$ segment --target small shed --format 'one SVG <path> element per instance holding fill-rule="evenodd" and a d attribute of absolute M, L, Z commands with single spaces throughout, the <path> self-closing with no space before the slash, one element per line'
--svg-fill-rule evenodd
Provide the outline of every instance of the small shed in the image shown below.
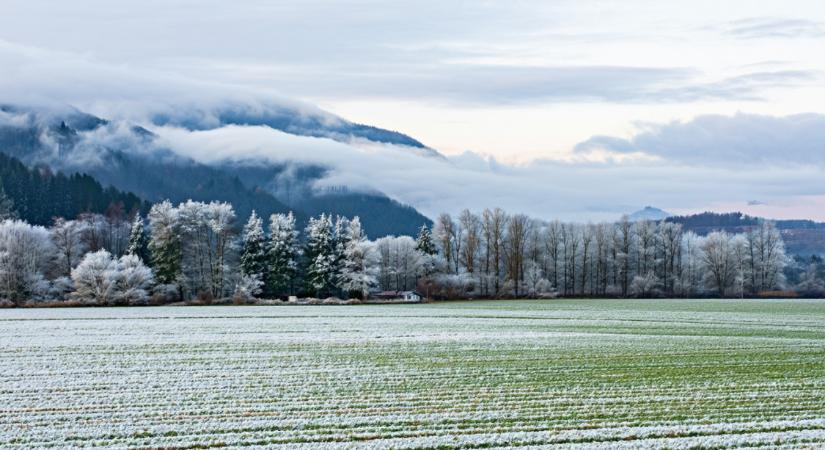
<path fill-rule="evenodd" d="M 373 293 L 372 297 L 376 299 L 385 300 L 402 300 L 406 302 L 421 302 L 423 297 L 419 293 L 415 291 L 399 291 L 391 290 L 389 291 L 381 291 Z"/>
<path fill-rule="evenodd" d="M 418 302 L 422 300 L 422 296 L 416 292 L 414 291 L 401 291 L 400 293 L 402 299 L 410 301 L 414 301 Z"/>

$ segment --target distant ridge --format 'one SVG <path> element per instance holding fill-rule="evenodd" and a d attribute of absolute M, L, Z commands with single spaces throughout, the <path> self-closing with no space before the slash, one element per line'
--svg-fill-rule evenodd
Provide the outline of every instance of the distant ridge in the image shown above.
<path fill-rule="evenodd" d="M 648 220 L 659 221 L 667 218 L 673 215 L 661 209 L 655 207 L 649 206 L 645 206 L 644 208 L 633 213 L 628 216 L 630 221 L 634 221 Z"/>
<path fill-rule="evenodd" d="M 793 254 L 806 256 L 815 254 L 820 255 L 825 255 L 825 223 L 804 219 L 796 220 L 772 220 L 781 233 L 789 254 Z M 705 235 L 714 231 L 725 231 L 731 233 L 741 233 L 763 221 L 768 219 L 746 215 L 740 212 L 722 213 L 705 212 L 698 214 L 668 217 L 667 221 L 681 224 L 685 230 L 692 231 L 700 235 Z"/>

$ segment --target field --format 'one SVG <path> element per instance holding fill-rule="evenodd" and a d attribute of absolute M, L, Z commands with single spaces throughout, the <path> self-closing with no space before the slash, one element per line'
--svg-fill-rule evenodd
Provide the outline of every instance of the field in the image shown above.
<path fill-rule="evenodd" d="M 141 448 L 209 448 L 247 446 L 253 448 L 688 448 L 825 448 L 825 300 L 552 300 L 542 301 L 454 302 L 422 305 L 254 307 L 196 307 L 0 310 L 0 448 L 80 447 Z"/>

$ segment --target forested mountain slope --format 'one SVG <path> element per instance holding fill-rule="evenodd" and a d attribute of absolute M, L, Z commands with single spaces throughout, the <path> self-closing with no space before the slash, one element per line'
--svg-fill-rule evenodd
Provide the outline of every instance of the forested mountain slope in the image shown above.
<path fill-rule="evenodd" d="M 248 165 L 226 162 L 205 164 L 166 148 L 150 130 L 135 124 L 111 121 L 69 107 L 53 109 L 2 105 L 0 109 L 0 152 L 18 158 L 29 167 L 47 168 L 51 171 L 88 173 L 102 184 L 133 193 L 149 202 L 169 199 L 175 203 L 191 199 L 198 201 L 225 201 L 233 204 L 239 216 L 245 218 L 255 209 L 263 218 L 275 213 L 294 211 L 299 226 L 305 225 L 309 214 L 328 213 L 361 217 L 366 233 L 373 237 L 395 234 L 414 235 L 420 226 L 432 222 L 413 208 L 395 201 L 380 192 L 355 192 L 344 188 L 331 191 L 315 189 L 315 183 L 326 174 L 327 168 L 298 163 L 282 165 L 257 161 Z M 303 135 L 314 135 L 338 139 L 374 139 L 378 142 L 398 143 L 424 152 L 425 157 L 431 151 L 421 143 L 401 134 L 339 120 L 322 121 L 309 117 L 289 119 L 288 111 L 261 113 L 259 117 L 247 111 L 230 109 L 218 115 L 222 124 L 261 124 Z M 176 116 L 156 117 L 157 122 L 197 128 L 207 125 Z M 31 221 L 38 223 L 44 219 L 39 212 Z"/>
<path fill-rule="evenodd" d="M 150 205 L 134 194 L 109 187 L 104 188 L 99 182 L 89 175 L 77 173 L 69 175 L 52 171 L 46 167 L 30 169 L 17 159 L 0 153 L 0 186 L 5 194 L 13 203 L 12 208 L 18 217 L 30 223 L 38 225 L 50 225 L 55 217 L 75 218 L 82 213 L 89 212 L 102 214 L 114 209 L 126 214 L 135 211 L 146 211 Z"/>

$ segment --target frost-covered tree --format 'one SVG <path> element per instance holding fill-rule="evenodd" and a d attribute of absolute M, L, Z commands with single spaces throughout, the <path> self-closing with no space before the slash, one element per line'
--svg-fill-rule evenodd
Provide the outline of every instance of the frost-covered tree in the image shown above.
<path fill-rule="evenodd" d="M 746 281 L 752 294 L 781 288 L 785 281 L 783 270 L 787 262 L 784 244 L 779 231 L 773 222 L 767 221 L 761 221 L 758 225 L 748 230 L 744 235 L 747 247 L 747 266 Z"/>
<path fill-rule="evenodd" d="M 179 283 L 182 274 L 181 269 L 182 252 L 178 210 L 167 200 L 153 205 L 148 215 L 151 232 L 148 247 L 154 272 L 158 282 L 165 284 Z"/>
<path fill-rule="evenodd" d="M 630 287 L 631 294 L 637 297 L 650 297 L 657 294 L 661 283 L 659 279 L 652 270 L 647 272 L 647 273 L 636 275 L 631 282 Z"/>
<path fill-rule="evenodd" d="M 582 241 L 580 228 L 577 224 L 563 223 L 561 226 L 561 239 L 562 259 L 561 290 L 564 295 L 576 295 L 576 284 L 580 246 Z M 508 239 L 510 234 L 508 229 Z"/>
<path fill-rule="evenodd" d="M 613 245 L 615 249 L 616 270 L 617 282 L 622 296 L 628 296 L 631 278 L 632 252 L 634 240 L 633 235 L 633 227 L 632 223 L 627 216 L 623 216 L 619 222 L 615 225 L 616 231 L 614 234 L 614 241 Z"/>
<path fill-rule="evenodd" d="M 548 278 L 552 283 L 555 289 L 559 289 L 563 281 L 560 276 L 560 268 L 562 257 L 561 245 L 562 237 L 562 226 L 560 222 L 556 220 L 548 224 L 545 230 L 544 237 L 544 250 L 547 258 L 546 269 Z"/>
<path fill-rule="evenodd" d="M 615 290 L 615 280 L 612 276 L 615 266 L 615 262 L 611 257 L 613 250 L 612 246 L 613 240 L 612 234 L 616 231 L 610 224 L 602 223 L 596 225 L 594 229 L 594 279 L 596 287 L 594 293 L 604 296 Z"/>
<path fill-rule="evenodd" d="M 151 270 L 135 255 L 125 255 L 116 260 L 106 249 L 88 253 L 72 272 L 72 279 L 75 289 L 71 296 L 75 299 L 88 304 L 105 305 L 132 305 L 145 304 L 148 299 L 148 291 L 152 286 L 154 278 Z"/>
<path fill-rule="evenodd" d="M 82 237 L 83 244 L 87 251 L 91 252 L 95 252 L 102 249 L 106 249 L 106 242 L 107 238 L 106 227 L 107 229 L 106 219 L 103 215 L 94 213 L 83 213 L 78 216 L 77 220 L 82 223 L 82 228 L 83 232 Z"/>
<path fill-rule="evenodd" d="M 739 273 L 737 264 L 733 238 L 729 233 L 716 231 L 711 233 L 702 240 L 701 247 L 705 283 L 711 289 L 717 292 L 722 298 L 734 294 Z"/>
<path fill-rule="evenodd" d="M 114 304 L 116 297 L 116 263 L 109 252 L 104 249 L 86 254 L 81 262 L 71 271 L 71 277 L 74 283 L 75 289 L 71 296 L 75 299 L 84 303 L 97 305 Z"/>
<path fill-rule="evenodd" d="M 658 227 L 657 238 L 658 255 L 657 260 L 660 267 L 659 273 L 661 274 L 662 288 L 665 295 L 671 296 L 674 294 L 678 271 L 680 267 L 679 263 L 682 249 L 681 245 L 683 233 L 681 224 L 666 222 L 661 222 Z"/>
<path fill-rule="evenodd" d="M 377 253 L 375 261 L 377 265 L 373 270 L 377 274 L 380 287 L 384 290 L 410 290 L 416 288 L 416 283 L 421 272 L 424 255 L 416 247 L 416 242 L 408 236 L 386 236 L 375 241 L 375 248 Z"/>
<path fill-rule="evenodd" d="M 654 222 L 647 220 L 641 220 L 633 224 L 633 231 L 635 235 L 636 251 L 636 266 L 635 273 L 639 276 L 647 277 L 648 272 L 654 271 L 655 246 L 656 242 L 656 226 Z"/>
<path fill-rule="evenodd" d="M 481 243 L 481 222 L 478 216 L 467 209 L 460 212 L 459 221 L 461 234 L 457 238 L 461 240 L 460 251 L 458 258 L 465 271 L 471 274 L 475 274 L 478 268 L 478 255 Z"/>
<path fill-rule="evenodd" d="M 370 269 L 373 264 L 372 260 L 373 250 L 362 229 L 359 217 L 354 217 L 347 225 L 343 262 L 338 286 L 345 291 L 357 293 L 363 300 L 368 294 L 370 288 L 377 282 Z"/>
<path fill-rule="evenodd" d="M 335 278 L 337 274 L 337 266 L 336 243 L 332 221 L 330 216 L 322 214 L 317 218 L 310 218 L 306 231 L 307 239 L 304 252 L 306 260 L 306 277 L 305 281 L 307 290 L 319 296 L 329 294 L 335 286 Z"/>
<path fill-rule="evenodd" d="M 267 269 L 265 290 L 270 294 L 275 295 L 294 292 L 298 268 L 298 259 L 300 255 L 300 249 L 298 243 L 298 233 L 295 227 L 295 219 L 292 213 L 287 214 L 273 214 L 270 218 L 270 235 L 267 247 Z"/>
<path fill-rule="evenodd" d="M 581 271 L 579 293 L 583 295 L 586 294 L 592 294 L 592 289 L 593 285 L 591 268 L 593 260 L 592 255 L 592 244 L 594 237 L 594 228 L 591 223 L 580 228 L 582 237 L 581 243 L 580 262 Z"/>
<path fill-rule="evenodd" d="M 241 276 L 253 276 L 263 283 L 263 278 L 267 269 L 266 240 L 263 228 L 262 221 L 254 210 L 253 210 L 242 232 L 242 245 L 240 259 Z"/>
<path fill-rule="evenodd" d="M 482 292 L 488 295 L 498 295 L 500 290 L 502 278 L 501 275 L 503 266 L 502 257 L 504 253 L 504 247 L 505 229 L 508 218 L 506 214 L 500 207 L 493 210 L 485 209 L 482 214 L 482 231 L 484 243 L 484 272 Z"/>
<path fill-rule="evenodd" d="M 801 276 L 799 282 L 796 287 L 796 291 L 809 295 L 822 295 L 825 291 L 825 282 L 819 275 L 819 268 L 817 262 L 811 262 L 805 271 Z"/>
<path fill-rule="evenodd" d="M 128 244 L 126 254 L 134 255 L 145 261 L 149 261 L 148 246 L 148 237 L 145 231 L 143 217 L 138 213 L 136 213 L 132 221 Z"/>
<path fill-rule="evenodd" d="M 691 297 L 701 292 L 703 277 L 703 266 L 701 244 L 704 240 L 691 231 L 683 233 L 681 241 L 680 273 L 678 276 L 678 285 L 677 292 L 684 297 Z"/>
<path fill-rule="evenodd" d="M 254 274 L 252 275 L 241 275 L 236 284 L 233 296 L 233 300 L 237 302 L 244 302 L 252 300 L 262 292 L 262 288 L 264 284 L 260 279 L 260 274 Z"/>
<path fill-rule="evenodd" d="M 544 274 L 540 266 L 537 262 L 531 260 L 526 263 L 526 267 L 524 273 L 524 284 L 525 294 L 534 296 L 541 294 L 552 294 L 553 289 L 551 284 L 544 276 Z"/>
<path fill-rule="evenodd" d="M 109 205 L 104 216 L 103 231 L 104 247 L 112 253 L 115 258 L 127 253 L 132 226 L 132 222 L 128 220 L 123 202 L 118 202 Z"/>
<path fill-rule="evenodd" d="M 747 281 L 748 267 L 747 244 L 747 239 L 741 234 L 733 234 L 731 237 L 731 247 L 732 255 L 735 266 L 735 273 L 734 288 L 730 294 L 732 295 L 743 297 L 747 291 Z"/>
<path fill-rule="evenodd" d="M 85 251 L 85 246 L 82 238 L 84 223 L 79 221 L 57 218 L 50 230 L 51 238 L 56 250 L 56 265 L 58 274 L 65 276 L 69 276 L 72 270 L 79 262 Z"/>
<path fill-rule="evenodd" d="M 437 250 L 432 238 L 432 233 L 425 223 L 420 229 L 416 241 L 416 248 L 422 253 L 428 255 L 433 255 L 437 254 Z"/>
<path fill-rule="evenodd" d="M 507 277 L 511 282 L 513 293 L 517 298 L 521 293 L 521 285 L 524 279 L 524 269 L 525 251 L 529 234 L 531 223 L 528 217 L 522 214 L 518 214 L 510 217 L 507 223 L 507 237 L 505 241 L 505 245 L 507 264 Z"/>
<path fill-rule="evenodd" d="M 133 305 L 142 305 L 147 303 L 149 295 L 149 291 L 154 283 L 154 276 L 151 270 L 143 262 L 139 256 L 132 254 L 127 254 L 122 256 L 116 261 L 115 272 L 116 287 L 115 300 L 116 304 Z"/>
<path fill-rule="evenodd" d="M 433 234 L 438 245 L 440 253 L 443 258 L 444 266 L 445 270 L 453 273 L 457 271 L 458 259 L 458 255 L 456 250 L 457 242 L 457 231 L 458 225 L 454 222 L 449 214 L 443 213 L 438 218 L 433 228 Z"/>
<path fill-rule="evenodd" d="M 337 216 L 333 228 L 333 253 L 332 262 L 334 274 L 333 277 L 333 285 L 339 290 L 344 291 L 341 280 L 343 275 L 345 255 L 348 240 L 349 220 L 345 217 L 341 216 Z"/>
<path fill-rule="evenodd" d="M 214 202 L 206 203 L 189 200 L 178 206 L 178 221 L 180 225 L 182 248 L 182 268 L 186 283 L 187 292 L 191 295 L 205 296 L 213 298 L 219 298 L 229 295 L 233 286 L 228 283 L 231 269 L 229 263 L 233 246 L 235 213 L 231 205 L 224 202 Z"/>
<path fill-rule="evenodd" d="M 426 224 L 420 228 L 416 241 L 416 249 L 422 255 L 421 267 L 421 271 L 420 275 L 423 277 L 429 277 L 436 272 L 438 261 L 438 251 L 434 242 L 429 228 L 428 228 Z"/>
<path fill-rule="evenodd" d="M 48 288 L 48 284 L 45 279 L 45 274 L 55 258 L 55 250 L 48 230 L 40 226 L 33 226 L 19 220 L 6 220 L 0 223 L 0 298 L 8 299 L 19 305 Z"/>

